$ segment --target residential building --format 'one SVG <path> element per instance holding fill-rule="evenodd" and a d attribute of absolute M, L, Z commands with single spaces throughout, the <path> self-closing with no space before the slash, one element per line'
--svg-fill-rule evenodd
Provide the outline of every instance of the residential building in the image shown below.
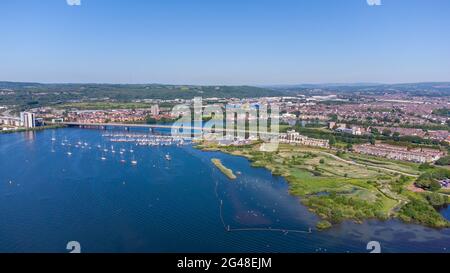
<path fill-rule="evenodd" d="M 279 139 L 281 143 L 296 144 L 304 145 L 306 146 L 317 147 L 328 148 L 330 147 L 329 142 L 329 140 L 327 140 L 311 138 L 301 135 L 297 132 L 295 130 L 291 130 L 284 134 L 280 134 Z"/>
<path fill-rule="evenodd" d="M 408 161 L 412 162 L 421 163 L 430 163 L 436 161 L 445 155 L 445 153 L 439 150 L 435 149 L 424 149 L 426 148 L 408 149 L 407 147 L 382 144 L 371 145 L 369 144 L 364 144 L 360 145 L 353 146 L 353 150 L 358 153 L 375 156 L 382 157 L 394 160 Z"/>
<path fill-rule="evenodd" d="M 36 118 L 34 113 L 27 112 L 23 112 L 20 114 L 22 126 L 26 128 L 32 128 L 36 127 Z"/>

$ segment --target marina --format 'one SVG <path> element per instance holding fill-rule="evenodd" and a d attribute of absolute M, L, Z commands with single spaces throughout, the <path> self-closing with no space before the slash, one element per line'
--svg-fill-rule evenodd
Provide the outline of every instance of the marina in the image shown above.
<path fill-rule="evenodd" d="M 101 135 L 102 139 L 101 144 L 84 142 L 80 140 L 76 141 L 70 141 L 67 137 L 63 137 L 60 143 L 60 147 L 66 150 L 67 156 L 72 156 L 75 151 L 85 149 L 90 150 L 92 149 L 101 152 L 100 160 L 104 161 L 108 160 L 108 154 L 112 159 L 117 153 L 120 157 L 119 162 L 123 164 L 130 162 L 130 164 L 134 166 L 138 165 L 138 161 L 135 159 L 133 147 L 139 147 L 143 146 L 150 147 L 167 147 L 174 146 L 178 147 L 191 145 L 192 141 L 182 138 L 173 137 L 166 135 L 160 135 L 136 133 L 125 133 L 118 131 L 120 132 L 105 133 Z M 53 135 L 51 139 L 52 145 L 52 152 L 55 152 L 55 144 L 59 140 Z M 167 161 L 173 160 L 171 156 L 168 152 L 163 158 Z"/>
<path fill-rule="evenodd" d="M 164 135 L 145 134 L 131 133 L 108 133 L 106 134 L 102 134 L 102 138 L 103 137 L 107 139 L 113 143 L 130 143 L 134 144 L 138 146 L 170 146 L 174 145 L 179 146 L 188 145 L 192 144 L 190 140 L 185 138 L 175 137 Z"/>

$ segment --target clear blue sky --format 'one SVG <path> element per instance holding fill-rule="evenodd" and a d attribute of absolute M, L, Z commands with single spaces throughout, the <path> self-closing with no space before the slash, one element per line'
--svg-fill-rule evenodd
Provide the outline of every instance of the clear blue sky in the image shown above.
<path fill-rule="evenodd" d="M 382 6 L 369 6 L 365 0 L 123 0 L 81 0 L 81 6 L 69 6 L 65 0 L 0 0 L 0 80 L 17 81 L 60 82 L 157 83 L 192 84 L 280 84 L 348 82 L 395 82 L 450 81 L 450 0 L 382 0 Z"/>

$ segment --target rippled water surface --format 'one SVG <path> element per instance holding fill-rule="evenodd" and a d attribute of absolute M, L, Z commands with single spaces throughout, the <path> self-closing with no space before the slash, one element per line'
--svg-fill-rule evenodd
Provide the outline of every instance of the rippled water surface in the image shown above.
<path fill-rule="evenodd" d="M 299 203 L 299 199 L 289 195 L 287 182 L 282 178 L 273 176 L 265 169 L 251 167 L 247 159 L 214 152 L 202 152 L 190 146 L 138 147 L 125 143 L 113 143 L 116 153 L 111 153 L 111 143 L 102 136 L 103 131 L 67 128 L 56 130 L 0 135 L 0 252 L 67 252 L 66 245 L 68 241 L 79 241 L 84 252 L 367 252 L 366 246 L 369 241 L 379 241 L 384 252 L 450 252 L 450 230 L 436 230 L 414 225 L 409 225 L 393 220 L 385 222 L 368 221 L 363 224 L 345 223 L 325 232 L 317 232 L 314 228 L 318 218 Z M 241 174 L 232 182 L 212 165 L 211 158 L 219 158 L 228 167 Z M 442 214 L 449 218 L 450 212 L 447 208 Z M 139 163 L 133 167 L 130 160 L 135 160 Z M 168 154 L 172 157 L 170 161 L 164 157 Z M 124 150 L 123 155 L 119 154 L 120 149 Z"/>

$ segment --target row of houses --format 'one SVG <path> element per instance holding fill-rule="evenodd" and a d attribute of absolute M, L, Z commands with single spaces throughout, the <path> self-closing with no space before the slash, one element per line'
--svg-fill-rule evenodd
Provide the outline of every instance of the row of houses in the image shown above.
<path fill-rule="evenodd" d="M 329 148 L 330 148 L 329 140 L 317 139 L 304 136 L 294 130 L 291 130 L 286 133 L 282 133 L 279 135 L 279 139 L 280 143 L 296 144 L 314 147 Z"/>
<path fill-rule="evenodd" d="M 329 129 L 339 133 L 342 133 L 354 135 L 364 135 L 371 134 L 372 129 L 377 129 L 381 133 L 385 131 L 389 131 L 391 135 L 396 133 L 400 136 L 416 136 L 421 138 L 434 140 L 441 141 L 445 141 L 450 143 L 450 133 L 446 130 L 426 130 L 414 128 L 391 127 L 375 126 L 365 128 L 363 127 L 348 125 L 344 123 L 329 122 Z"/>
<path fill-rule="evenodd" d="M 350 128 L 347 127 L 347 124 L 343 123 L 329 122 L 329 129 L 332 130 L 333 130 L 339 133 L 344 133 L 354 135 L 362 135 L 366 133 L 367 131 L 363 128 L 357 126 L 353 126 Z"/>
<path fill-rule="evenodd" d="M 353 148 L 354 152 L 363 154 L 376 156 L 390 159 L 395 160 L 407 161 L 419 163 L 430 163 L 436 161 L 445 155 L 445 153 L 439 150 L 433 149 L 418 148 L 416 149 L 409 149 L 406 147 L 396 146 L 384 144 L 378 144 L 374 145 L 368 144 L 363 144 L 361 145 L 355 145 Z"/>

